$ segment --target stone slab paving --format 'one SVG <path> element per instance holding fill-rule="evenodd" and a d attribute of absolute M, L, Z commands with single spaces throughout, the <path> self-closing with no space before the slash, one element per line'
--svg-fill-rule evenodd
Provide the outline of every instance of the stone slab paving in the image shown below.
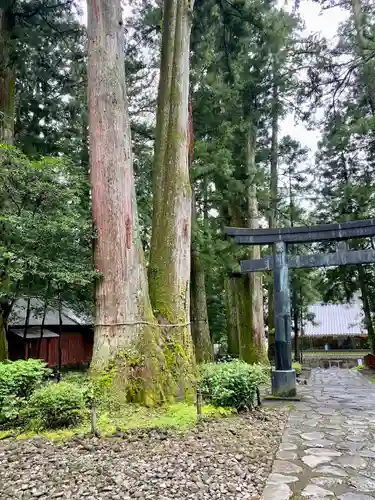
<path fill-rule="evenodd" d="M 313 370 L 309 384 L 300 389 L 302 400 L 295 404 L 295 409 L 290 415 L 279 450 L 262 496 L 262 500 L 307 500 L 311 499 L 368 500 L 375 500 L 375 385 L 357 371 L 335 368 L 327 370 L 319 369 Z"/>

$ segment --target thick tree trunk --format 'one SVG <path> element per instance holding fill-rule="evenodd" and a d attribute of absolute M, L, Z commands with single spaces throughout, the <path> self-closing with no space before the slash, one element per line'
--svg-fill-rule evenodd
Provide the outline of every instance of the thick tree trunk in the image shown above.
<path fill-rule="evenodd" d="M 164 9 L 163 34 L 157 116 L 153 179 L 153 218 L 149 274 L 151 304 L 158 319 L 161 323 L 177 325 L 173 328 L 173 341 L 183 355 L 185 366 L 181 366 L 184 381 L 188 390 L 192 380 L 193 366 L 193 353 L 190 326 L 190 278 L 191 220 L 191 192 L 188 165 L 189 136 L 188 132 L 189 68 L 189 48 L 191 23 L 192 1 L 165 0 Z"/>
<path fill-rule="evenodd" d="M 375 71 L 373 63 L 374 42 L 367 39 L 364 34 L 364 17 L 362 9 L 361 0 L 352 0 L 352 10 L 357 42 L 357 50 L 358 54 L 362 60 L 362 76 L 363 82 L 367 90 L 367 96 L 369 105 L 373 114 L 375 115 Z"/>
<path fill-rule="evenodd" d="M 0 143 L 13 144 L 14 136 L 15 91 L 15 72 L 11 62 L 10 51 L 10 37 L 13 25 L 13 16 L 10 8 L 0 8 Z"/>
<path fill-rule="evenodd" d="M 195 198 L 193 194 L 192 199 L 192 225 L 193 229 L 191 257 L 191 326 L 192 334 L 195 350 L 195 356 L 198 363 L 213 361 L 213 349 L 211 341 L 208 319 L 205 275 L 205 271 L 201 261 L 199 246 L 196 240 L 195 234 L 196 230 L 196 209 Z"/>
<path fill-rule="evenodd" d="M 249 278 L 250 305 L 251 311 L 251 332 L 247 332 L 251 337 L 251 342 L 248 347 L 255 353 L 248 353 L 242 357 L 246 360 L 255 358 L 255 361 L 264 362 L 267 360 L 267 355 L 265 345 L 264 314 L 263 303 L 263 294 L 262 273 L 250 273 Z M 256 128 L 251 122 L 249 126 L 247 142 L 247 160 L 248 190 L 248 227 L 251 229 L 259 229 L 259 215 L 257 193 L 255 155 L 256 151 Z M 260 246 L 251 246 L 249 259 L 261 259 Z"/>
<path fill-rule="evenodd" d="M 88 87 L 90 160 L 91 170 L 93 219 L 97 233 L 95 248 L 95 259 L 97 270 L 102 274 L 96 285 L 96 311 L 92 368 L 94 373 L 105 369 L 111 361 L 116 360 L 120 368 L 118 372 L 128 398 L 148 404 L 154 404 L 161 400 L 168 384 L 170 372 L 165 369 L 165 359 L 161 348 L 160 331 L 154 320 L 149 298 L 146 270 L 140 238 L 131 151 L 130 129 L 125 84 L 124 61 L 124 33 L 120 0 L 88 0 Z"/>
<path fill-rule="evenodd" d="M 277 72 L 276 56 L 274 56 L 273 67 L 272 105 L 272 126 L 271 149 L 270 185 L 269 216 L 269 228 L 277 227 L 278 213 L 277 214 L 278 206 L 278 126 L 279 116 L 278 95 Z M 273 361 L 275 354 L 275 333 L 274 310 L 273 283 L 271 281 L 268 291 L 268 355 L 271 362 Z"/>

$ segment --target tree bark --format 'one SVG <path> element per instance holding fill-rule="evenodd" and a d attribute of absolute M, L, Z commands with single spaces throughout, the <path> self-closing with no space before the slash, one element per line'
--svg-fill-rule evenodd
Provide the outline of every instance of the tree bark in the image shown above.
<path fill-rule="evenodd" d="M 10 38 L 14 22 L 13 15 L 10 7 L 5 8 L 0 8 L 0 143 L 4 143 L 9 145 L 13 145 L 14 135 L 15 94 L 15 71 L 11 62 L 10 45 Z"/>
<path fill-rule="evenodd" d="M 192 239 L 191 262 L 191 326 L 192 334 L 195 350 L 195 356 L 198 363 L 213 361 L 213 349 L 211 341 L 208 319 L 205 275 L 205 271 L 201 261 L 199 246 L 194 233 L 196 233 L 196 208 L 195 197 L 193 194 L 192 199 L 192 224 L 193 230 Z"/>
<path fill-rule="evenodd" d="M 117 383 L 123 384 L 128 399 L 154 405 L 165 398 L 166 387 L 170 381 L 170 371 L 165 369 L 166 363 L 160 338 L 160 331 L 154 319 L 149 298 L 147 277 L 140 237 L 131 150 L 130 128 L 125 83 L 124 60 L 124 33 L 120 0 L 88 0 L 88 84 L 89 134 L 93 219 L 97 234 L 95 245 L 95 261 L 97 269 L 101 274 L 96 287 L 96 310 L 93 357 L 91 366 L 93 373 L 101 373 L 114 359 L 119 366 Z"/>
<path fill-rule="evenodd" d="M 191 384 L 193 369 L 193 353 L 190 326 L 191 208 L 191 191 L 188 164 L 189 138 L 188 126 L 189 76 L 189 52 L 191 21 L 191 14 L 194 3 L 190 0 L 165 0 L 159 88 L 158 99 L 155 150 L 153 172 L 153 217 L 149 272 L 151 304 L 160 323 L 180 325 L 173 328 L 173 341 L 183 354 L 185 365 L 181 371 L 185 373 L 181 379 L 187 386 L 188 391 Z"/>
<path fill-rule="evenodd" d="M 270 180 L 269 220 L 269 228 L 277 227 L 278 213 L 277 214 L 278 204 L 278 126 L 279 116 L 278 93 L 277 71 L 276 54 L 273 57 L 273 74 L 272 97 L 272 122 L 271 151 Z M 275 355 L 275 333 L 274 310 L 273 283 L 271 281 L 268 291 L 268 355 L 271 363 Z"/>

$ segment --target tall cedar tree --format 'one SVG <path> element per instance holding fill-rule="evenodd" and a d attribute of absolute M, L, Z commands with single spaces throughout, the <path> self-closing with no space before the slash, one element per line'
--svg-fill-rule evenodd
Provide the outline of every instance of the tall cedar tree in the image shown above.
<path fill-rule="evenodd" d="M 190 304 L 191 192 L 188 165 L 189 133 L 188 129 L 189 119 L 188 112 L 189 90 L 189 57 L 190 35 L 193 6 L 192 0 L 164 0 L 164 12 L 160 78 L 159 85 L 153 175 L 153 215 L 149 273 L 151 302 L 156 315 L 160 323 L 179 325 L 173 328 L 173 338 L 190 364 L 192 349 L 190 337 Z"/>
<path fill-rule="evenodd" d="M 191 391 L 192 357 L 189 322 L 190 231 L 190 190 L 187 165 L 187 123 L 188 55 L 190 15 L 188 3 L 166 0 L 164 8 L 164 32 L 159 97 L 158 129 L 156 144 L 155 166 L 165 170 L 158 172 L 162 185 L 155 189 L 153 235 L 151 247 L 151 297 L 161 325 L 156 322 L 150 302 L 146 271 L 140 239 L 131 152 L 131 143 L 124 69 L 124 34 L 120 0 L 88 0 L 89 60 L 88 73 L 89 129 L 93 208 L 93 217 L 97 232 L 95 254 L 96 264 L 103 277 L 97 282 L 96 301 L 96 318 L 93 363 L 94 371 L 100 371 L 113 360 L 119 363 L 118 375 L 127 392 L 128 399 L 153 404 L 174 396 L 187 394 Z M 156 218 L 159 211 L 168 201 L 172 209 L 162 218 Z M 163 220 L 168 221 L 168 227 L 163 226 Z M 171 179 L 176 170 L 179 175 Z M 168 121 L 170 110 L 172 121 Z"/>

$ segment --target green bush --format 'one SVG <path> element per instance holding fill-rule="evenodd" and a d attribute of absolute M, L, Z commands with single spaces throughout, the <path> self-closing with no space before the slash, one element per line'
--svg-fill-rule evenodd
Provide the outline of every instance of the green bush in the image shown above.
<path fill-rule="evenodd" d="M 296 362 L 295 361 L 292 365 L 292 368 L 296 371 L 296 375 L 299 376 L 302 372 L 302 365 L 300 363 Z"/>
<path fill-rule="evenodd" d="M 29 400 L 27 407 L 24 413 L 24 418 L 29 420 L 26 426 L 34 430 L 55 429 L 73 426 L 81 423 L 85 415 L 85 400 L 83 388 L 76 384 L 62 381 L 59 383 L 51 383 L 34 392 Z"/>
<path fill-rule="evenodd" d="M 221 363 L 210 363 L 201 366 L 201 387 L 203 398 L 208 402 L 216 407 L 233 408 L 238 410 L 250 408 L 253 404 L 254 399 L 257 387 L 269 381 L 269 368 L 258 364 L 250 365 L 242 361 L 236 360 L 231 362 Z"/>
<path fill-rule="evenodd" d="M 51 370 L 47 369 L 45 363 L 39 360 L 26 360 L 10 361 L 0 363 L 0 424 L 7 424 L 15 421 L 18 417 L 20 410 L 22 409 L 33 392 L 40 387 L 47 377 L 51 375 Z"/>

